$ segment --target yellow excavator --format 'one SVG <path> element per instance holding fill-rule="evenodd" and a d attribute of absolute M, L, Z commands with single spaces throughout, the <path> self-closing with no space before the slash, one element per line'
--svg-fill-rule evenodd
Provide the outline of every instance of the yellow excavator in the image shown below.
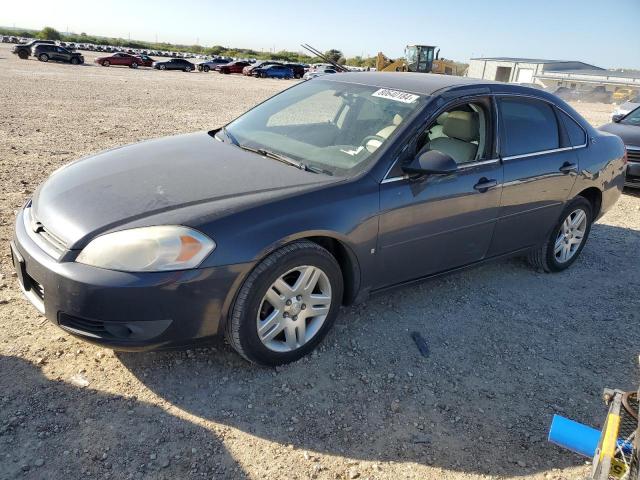
<path fill-rule="evenodd" d="M 405 57 L 395 60 L 388 59 L 382 52 L 377 53 L 376 64 L 376 70 L 390 72 L 410 72 L 431 73 L 451 75 L 456 75 L 458 74 L 455 62 L 448 60 L 439 58 L 439 50 L 436 46 L 420 45 L 407 45 L 405 48 Z"/>

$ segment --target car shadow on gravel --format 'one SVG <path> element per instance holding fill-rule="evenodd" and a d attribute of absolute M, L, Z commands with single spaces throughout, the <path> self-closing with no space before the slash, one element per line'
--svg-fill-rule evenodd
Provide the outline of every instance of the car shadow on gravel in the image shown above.
<path fill-rule="evenodd" d="M 68 479 L 85 478 L 135 478 L 174 479 L 205 475 L 209 478 L 248 478 L 232 456 L 226 451 L 220 439 L 209 430 L 177 417 L 159 407 L 137 399 L 104 393 L 88 387 L 82 388 L 63 381 L 46 378 L 39 367 L 18 357 L 0 355 L 0 439 L 0 478 Z"/>
<path fill-rule="evenodd" d="M 119 360 L 143 383 L 162 398 L 203 419 L 230 426 L 256 436 L 307 451 L 372 461 L 416 462 L 464 472 L 497 475 L 525 475 L 563 467 L 584 465 L 584 459 L 546 443 L 546 435 L 554 412 L 600 428 L 605 411 L 600 398 L 603 387 L 632 388 L 640 329 L 636 304 L 628 301 L 629 281 L 640 269 L 638 257 L 628 260 L 620 252 L 640 249 L 640 235 L 632 230 L 597 223 L 582 257 L 567 272 L 551 275 L 534 271 L 519 259 L 489 265 L 376 296 L 364 304 L 344 309 L 330 334 L 316 353 L 294 364 L 273 370 L 250 366 L 220 340 L 212 346 L 184 352 L 117 353 Z M 409 333 L 420 330 L 432 350 L 428 359 L 421 356 Z"/>

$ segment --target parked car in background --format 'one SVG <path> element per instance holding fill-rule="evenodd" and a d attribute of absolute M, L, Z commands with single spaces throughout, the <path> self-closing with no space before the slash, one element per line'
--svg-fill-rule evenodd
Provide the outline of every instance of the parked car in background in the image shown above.
<path fill-rule="evenodd" d="M 640 94 L 636 94 L 636 95 L 630 98 L 615 109 L 612 114 L 612 121 L 615 116 L 623 116 L 640 107 Z"/>
<path fill-rule="evenodd" d="M 158 62 L 157 61 L 153 63 L 153 68 L 161 70 L 180 70 L 186 72 L 190 72 L 196 69 L 194 64 L 184 59 L 178 58 L 171 58 L 170 60 Z"/>
<path fill-rule="evenodd" d="M 154 59 L 145 55 L 133 55 L 126 53 L 116 53 L 110 56 L 98 57 L 95 60 L 96 63 L 105 67 L 114 66 L 125 66 L 136 69 L 140 66 L 150 67 L 153 66 Z"/>
<path fill-rule="evenodd" d="M 248 65 L 243 68 L 242 73 L 244 75 L 249 76 L 253 75 L 256 69 L 261 68 L 266 68 L 271 65 L 283 65 L 283 62 L 271 61 L 263 61 L 261 62 L 257 62 Z"/>
<path fill-rule="evenodd" d="M 318 77 L 330 74 L 334 74 L 338 71 L 333 68 L 322 68 L 315 70 L 311 70 L 305 73 L 303 77 L 303 79 L 308 80 Z"/>
<path fill-rule="evenodd" d="M 84 64 L 84 57 L 80 53 L 72 51 L 58 45 L 44 44 L 38 44 L 33 49 L 33 54 L 39 61 L 44 62 L 53 61 L 70 63 L 75 65 Z"/>
<path fill-rule="evenodd" d="M 260 78 L 278 78 L 289 79 L 293 78 L 294 74 L 292 69 L 285 65 L 266 65 L 268 66 L 258 68 L 253 71 L 253 75 Z"/>
<path fill-rule="evenodd" d="M 588 239 L 592 223 L 613 207 L 624 189 L 625 148 L 619 137 L 595 129 L 569 105 L 551 94 L 535 89 L 453 76 L 359 72 L 325 76 L 284 90 L 219 129 L 157 139 L 110 150 L 71 163 L 53 173 L 17 213 L 11 250 L 17 281 L 30 302 L 55 325 L 85 340 L 116 349 L 137 350 L 171 347 L 222 334 L 243 357 L 258 364 L 276 365 L 294 361 L 311 352 L 331 328 L 341 306 L 365 300 L 370 293 L 511 256 L 527 256 L 534 267 L 547 272 L 562 272 L 577 260 Z M 442 130 L 436 136 L 431 130 L 446 112 Z"/>
<path fill-rule="evenodd" d="M 208 60 L 204 62 L 197 64 L 197 68 L 199 71 L 208 72 L 213 69 L 217 66 L 230 63 L 230 59 L 218 58 L 213 58 L 215 59 Z"/>
<path fill-rule="evenodd" d="M 297 79 L 301 79 L 304 76 L 305 72 L 305 68 L 303 65 L 299 64 L 294 64 L 288 63 L 283 65 L 291 69 L 293 73 L 293 77 Z"/>
<path fill-rule="evenodd" d="M 247 66 L 252 65 L 247 61 L 234 61 L 222 65 L 218 65 L 213 69 L 220 73 L 225 74 L 238 73 L 242 73 L 243 69 Z"/>
<path fill-rule="evenodd" d="M 27 43 L 15 45 L 12 50 L 12 53 L 18 55 L 18 57 L 22 59 L 26 59 L 33 54 L 32 48 L 38 45 L 55 45 L 55 42 L 51 40 L 34 40 Z"/>
<path fill-rule="evenodd" d="M 628 160 L 625 185 L 629 187 L 640 188 L 640 106 L 634 110 L 626 114 L 618 114 L 614 116 L 613 122 L 599 127 L 600 131 L 612 133 L 619 136 L 626 146 Z"/>

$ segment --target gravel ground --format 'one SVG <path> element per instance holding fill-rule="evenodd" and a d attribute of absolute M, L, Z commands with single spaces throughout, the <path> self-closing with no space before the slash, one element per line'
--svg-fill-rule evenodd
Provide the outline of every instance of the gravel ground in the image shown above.
<path fill-rule="evenodd" d="M 640 334 L 638 297 L 640 262 L 640 196 L 628 192 L 595 227 L 580 260 L 566 273 L 549 275 L 531 270 L 521 259 L 498 263 L 373 297 L 364 304 L 344 309 L 322 347 L 310 357 L 281 369 L 259 369 L 244 362 L 221 341 L 194 350 L 143 354 L 117 353 L 80 342 L 46 321 L 23 299 L 16 284 L 6 247 L 0 257 L 0 479 L 25 478 L 229 478 L 354 479 L 531 477 L 548 479 L 581 478 L 588 470 L 584 460 L 546 443 L 546 432 L 554 412 L 600 427 L 606 413 L 599 397 L 604 386 L 632 389 L 638 382 L 636 359 Z M 225 122 L 292 82 L 207 74 L 61 65 L 19 60 L 4 45 L 0 49 L 0 242 L 4 245 L 11 238 L 15 211 L 52 170 L 82 155 L 152 137 L 210 128 Z M 575 105 L 594 125 L 608 121 L 611 105 Z M 408 333 L 420 330 L 432 349 L 429 359 L 420 356 Z"/>

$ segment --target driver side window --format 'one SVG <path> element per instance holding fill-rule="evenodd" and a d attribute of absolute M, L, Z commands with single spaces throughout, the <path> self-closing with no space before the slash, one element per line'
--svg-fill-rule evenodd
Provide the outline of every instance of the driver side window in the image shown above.
<path fill-rule="evenodd" d="M 429 150 L 437 150 L 447 154 L 453 158 L 459 166 L 492 158 L 493 148 L 493 134 L 491 118 L 491 102 L 489 98 L 455 105 L 439 113 L 438 117 L 425 128 L 419 131 L 401 157 L 388 174 L 387 178 L 400 177 L 404 175 L 402 165 L 410 163 L 419 155 Z"/>
<path fill-rule="evenodd" d="M 433 123 L 418 135 L 415 152 L 417 156 L 429 150 L 436 150 L 451 156 L 457 164 L 462 165 L 475 162 L 489 158 L 491 154 L 490 129 L 490 111 L 484 102 L 469 102 L 452 107 L 441 113 Z"/>

